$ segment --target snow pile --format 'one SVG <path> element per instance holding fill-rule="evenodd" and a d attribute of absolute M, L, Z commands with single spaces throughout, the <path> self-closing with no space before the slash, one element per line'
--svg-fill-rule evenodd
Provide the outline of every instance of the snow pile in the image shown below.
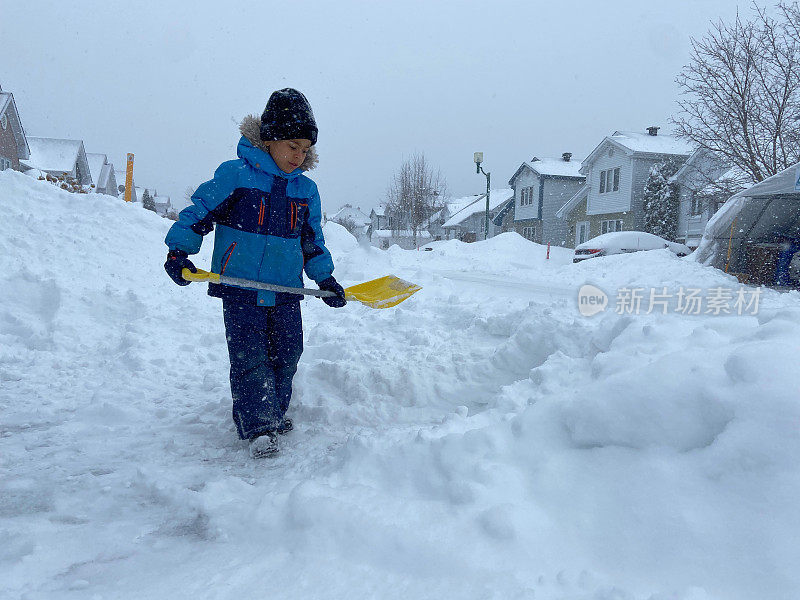
<path fill-rule="evenodd" d="M 571 264 L 571 250 L 543 248 L 511 233 L 475 245 L 442 241 L 429 252 L 360 246 L 344 229 L 328 222 L 324 232 L 344 285 L 391 273 L 422 284 L 423 290 L 394 309 L 377 311 L 355 304 L 334 311 L 316 299 L 303 300 L 305 345 L 290 412 L 296 426 L 275 460 L 252 462 L 231 425 L 226 352 L 220 306 L 198 284 L 179 289 L 163 274 L 165 219 L 102 194 L 78 197 L 6 170 L 0 174 L 0 206 L 5 217 L 0 244 L 0 555 L 0 596 L 39 598 L 236 598 L 260 593 L 279 598 L 508 598 L 622 600 L 796 599 L 800 586 L 798 565 L 800 424 L 800 311 L 797 294 L 764 293 L 757 315 L 617 315 L 613 310 L 585 319 L 576 310 L 577 287 L 589 281 L 612 294 L 619 286 L 733 286 L 736 280 L 663 250 L 622 255 Z M 211 245 L 207 243 L 195 264 L 208 266 Z"/>

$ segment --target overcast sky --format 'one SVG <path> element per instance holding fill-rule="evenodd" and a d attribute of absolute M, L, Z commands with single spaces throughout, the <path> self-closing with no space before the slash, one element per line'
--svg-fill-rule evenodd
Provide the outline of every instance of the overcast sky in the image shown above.
<path fill-rule="evenodd" d="M 736 0 L 614 0 L 451 2 L 393 0 L 389 2 L 226 2 L 198 0 L 165 6 L 162 1 L 30 2 L 3 0 L 0 23 L 5 59 L 0 70 L 0 84 L 14 95 L 28 135 L 83 139 L 88 152 L 106 153 L 123 173 L 125 152 L 135 152 L 136 183 L 172 197 L 175 205 L 183 206 L 184 189 L 209 179 L 220 162 L 235 158 L 239 120 L 248 113 L 260 114 L 271 91 L 288 86 L 299 88 L 310 99 L 319 127 L 320 166 L 310 174 L 319 186 L 325 211 L 332 212 L 347 202 L 366 210 L 382 201 L 390 178 L 404 158 L 421 151 L 445 175 L 452 197 L 481 192 L 486 180 L 475 173 L 472 152 L 482 150 L 495 187 L 504 187 L 522 161 L 572 151 L 577 159 L 586 156 L 602 138 L 617 129 L 640 130 L 658 124 L 666 134 L 678 94 L 674 79 L 689 57 L 689 37 L 703 35 L 711 19 L 730 19 L 738 9 Z"/>

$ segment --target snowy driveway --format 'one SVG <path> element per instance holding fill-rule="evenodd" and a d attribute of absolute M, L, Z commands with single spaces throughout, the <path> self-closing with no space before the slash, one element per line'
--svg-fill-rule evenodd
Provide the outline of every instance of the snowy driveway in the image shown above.
<path fill-rule="evenodd" d="M 340 278 L 346 285 L 392 272 L 425 288 L 395 309 L 376 311 L 354 304 L 336 312 L 316 300 L 303 301 L 305 345 L 290 413 L 297 423 L 277 459 L 253 462 L 231 426 L 221 307 L 199 286 L 175 287 L 161 270 L 166 220 L 100 195 L 78 198 L 11 172 L 0 175 L 0 205 L 7 218 L 0 246 L 0 598 L 356 598 L 785 599 L 798 597 L 800 457 L 800 311 L 797 294 L 765 294 L 760 314 L 719 316 L 577 314 L 574 294 L 587 281 L 611 290 L 627 285 L 733 285 L 725 275 L 664 254 L 641 253 L 574 265 L 560 248 L 545 262 L 544 249 L 512 235 L 476 244 L 445 243 L 430 253 L 360 247 L 339 228 L 325 226 Z M 208 246 L 197 263 L 208 264 Z"/>

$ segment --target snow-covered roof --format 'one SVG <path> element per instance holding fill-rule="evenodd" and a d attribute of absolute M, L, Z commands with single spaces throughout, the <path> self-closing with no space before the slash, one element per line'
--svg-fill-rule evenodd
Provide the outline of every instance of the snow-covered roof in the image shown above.
<path fill-rule="evenodd" d="M 560 158 L 547 158 L 539 159 L 535 157 L 532 161 L 528 161 L 523 163 L 539 174 L 554 176 L 584 178 L 579 172 L 581 165 L 581 161 L 577 160 L 566 161 Z"/>
<path fill-rule="evenodd" d="M 608 138 L 635 152 L 662 154 L 671 154 L 688 156 L 693 153 L 695 148 L 693 144 L 685 140 L 675 136 L 665 135 L 651 135 L 648 133 L 643 133 L 628 131 L 616 131 Z"/>
<path fill-rule="evenodd" d="M 714 182 L 710 182 L 697 191 L 701 194 L 713 194 L 718 193 L 723 190 L 733 190 L 743 188 L 748 182 L 752 180 L 749 175 L 735 165 L 723 173 Z"/>
<path fill-rule="evenodd" d="M 32 166 L 45 171 L 62 172 L 68 173 L 72 171 L 79 159 L 84 143 L 80 140 L 73 140 L 38 137 L 27 137 L 31 153 L 27 162 Z"/>
<path fill-rule="evenodd" d="M 509 185 L 513 186 L 516 179 L 525 168 L 529 169 L 540 175 L 551 177 L 567 177 L 584 179 L 585 175 L 579 173 L 583 162 L 579 160 L 571 160 L 567 161 L 562 158 L 542 158 L 534 157 L 529 161 L 523 162 L 509 180 Z"/>
<path fill-rule="evenodd" d="M 446 203 L 447 211 L 451 217 L 456 214 L 462 210 L 466 207 L 473 203 L 483 195 L 479 194 L 473 194 L 473 195 L 462 197 Z"/>
<path fill-rule="evenodd" d="M 357 208 L 348 205 L 344 206 L 332 216 L 327 219 L 334 221 L 343 220 L 350 220 L 359 225 L 369 224 L 371 221 L 369 217 Z"/>
<path fill-rule="evenodd" d="M 386 215 L 385 214 L 386 207 L 384 204 L 380 204 L 372 209 L 372 212 L 374 212 L 376 216 L 377 216 L 381 217 Z"/>
<path fill-rule="evenodd" d="M 593 161 L 606 145 L 611 144 L 629 153 L 653 154 L 667 156 L 671 155 L 688 156 L 694 152 L 694 145 L 678 137 L 667 135 L 651 135 L 647 133 L 616 131 L 610 136 L 606 136 L 582 162 L 582 168 Z"/>
<path fill-rule="evenodd" d="M 102 168 L 97 182 L 96 183 L 96 187 L 105 189 L 108 185 L 110 177 L 113 171 L 113 166 L 109 163 L 105 163 Z M 116 193 L 116 190 L 113 191 Z"/>
<path fill-rule="evenodd" d="M 92 180 L 95 185 L 99 187 L 101 174 L 103 167 L 107 161 L 107 155 L 99 153 L 87 153 L 87 159 Z"/>
<path fill-rule="evenodd" d="M 480 194 L 460 210 L 452 215 L 442 226 L 444 228 L 455 227 L 471 216 L 485 210 L 486 206 L 485 198 L 486 194 Z M 489 211 L 495 210 L 505 202 L 513 198 L 514 192 L 512 189 L 504 188 L 503 189 L 491 190 L 489 202 Z"/>

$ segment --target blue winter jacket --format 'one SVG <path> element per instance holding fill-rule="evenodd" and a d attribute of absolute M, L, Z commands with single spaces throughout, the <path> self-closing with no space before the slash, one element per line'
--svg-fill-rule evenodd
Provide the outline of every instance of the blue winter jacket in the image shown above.
<path fill-rule="evenodd" d="M 268 152 L 258 148 L 243 134 L 236 149 L 239 159 L 222 163 L 211 180 L 200 185 L 191 198 L 193 204 L 182 210 L 165 238 L 168 248 L 182 250 L 190 255 L 199 252 L 204 235 L 216 228 L 211 270 L 224 275 L 294 287 L 303 287 L 302 270 L 317 283 L 331 276 L 334 267 L 330 253 L 325 246 L 321 226 L 321 204 L 316 184 L 298 169 L 288 174 L 280 170 Z M 298 300 L 301 296 L 209 284 L 209 296 L 235 298 L 243 302 L 267 306 Z"/>

